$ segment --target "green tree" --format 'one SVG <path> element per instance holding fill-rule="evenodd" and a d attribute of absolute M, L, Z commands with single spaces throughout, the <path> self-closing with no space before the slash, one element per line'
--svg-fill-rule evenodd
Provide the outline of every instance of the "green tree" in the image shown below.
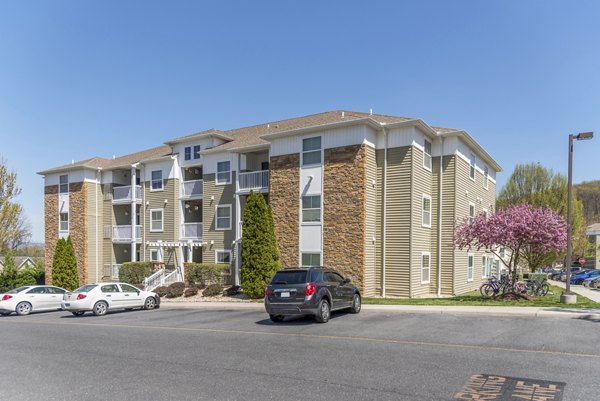
<path fill-rule="evenodd" d="M 28 242 L 31 236 L 31 230 L 25 218 L 22 205 L 14 200 L 21 192 L 16 182 L 17 178 L 16 173 L 8 171 L 5 160 L 0 158 L 0 228 L 0 254 L 6 254 L 7 251 L 15 249 Z"/>
<path fill-rule="evenodd" d="M 0 275 L 0 292 L 5 292 L 11 290 L 17 286 L 17 278 L 18 274 L 16 264 L 12 252 L 8 251 L 4 259 L 4 267 Z"/>
<path fill-rule="evenodd" d="M 280 255 L 277 247 L 271 208 L 267 205 L 263 194 L 251 192 L 248 197 L 244 214 L 243 223 L 241 258 L 241 285 L 246 295 L 252 298 L 261 298 L 264 294 L 264 290 L 270 279 L 281 267 Z"/>
<path fill-rule="evenodd" d="M 497 201 L 497 208 L 503 208 L 520 204 L 531 204 L 534 208 L 545 207 L 550 208 L 567 220 L 567 180 L 562 174 L 555 174 L 552 170 L 535 163 L 518 164 L 505 185 L 500 191 Z M 571 233 L 573 240 L 573 256 L 582 255 L 588 246 L 582 201 L 578 200 L 574 190 L 572 207 L 573 213 Z M 550 252 L 543 254 L 532 252 L 525 252 L 522 257 L 527 263 L 531 271 L 565 257 L 565 252 L 558 253 Z"/>
<path fill-rule="evenodd" d="M 71 290 L 76 289 L 79 285 L 79 280 L 77 268 L 77 263 L 72 242 L 70 236 L 66 240 L 62 238 L 58 240 L 53 259 L 52 268 L 52 284 L 56 286 Z"/>

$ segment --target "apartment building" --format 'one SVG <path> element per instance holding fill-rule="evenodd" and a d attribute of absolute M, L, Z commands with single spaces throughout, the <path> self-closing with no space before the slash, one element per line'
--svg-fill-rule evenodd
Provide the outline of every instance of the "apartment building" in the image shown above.
<path fill-rule="evenodd" d="M 96 282 L 113 278 L 123 262 L 141 260 L 162 261 L 169 270 L 177 271 L 187 261 L 230 264 L 234 280 L 239 281 L 242 220 L 246 198 L 250 191 L 261 192 L 272 207 L 278 244 L 284 266 L 326 265 L 336 268 L 360 286 L 365 295 L 412 297 L 459 294 L 475 289 L 494 268 L 494 258 L 482 252 L 457 251 L 453 246 L 453 230 L 456 222 L 492 211 L 495 203 L 496 175 L 502 167 L 464 130 L 431 126 L 419 119 L 348 111 L 333 111 L 230 130 L 212 129 L 166 141 L 163 146 L 112 159 L 94 158 L 39 172 L 45 179 L 46 276 L 51 279 L 51 263 L 57 239 L 70 234 L 75 247 L 81 282 Z"/>

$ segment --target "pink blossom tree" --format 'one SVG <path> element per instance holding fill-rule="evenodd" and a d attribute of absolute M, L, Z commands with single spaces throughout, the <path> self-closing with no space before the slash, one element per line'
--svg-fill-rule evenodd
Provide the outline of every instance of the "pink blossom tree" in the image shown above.
<path fill-rule="evenodd" d="M 558 254 L 567 248 L 567 224 L 560 215 L 548 208 L 535 208 L 527 204 L 521 204 L 502 209 L 486 217 L 482 214 L 478 215 L 471 223 L 466 219 L 456 227 L 454 237 L 455 247 L 459 249 L 484 249 L 498 256 L 509 270 L 510 275 L 515 277 L 518 264 L 523 260 L 527 261 L 533 257 L 541 257 L 553 253 Z M 498 253 L 500 246 L 511 251 L 510 261 L 506 262 Z"/>

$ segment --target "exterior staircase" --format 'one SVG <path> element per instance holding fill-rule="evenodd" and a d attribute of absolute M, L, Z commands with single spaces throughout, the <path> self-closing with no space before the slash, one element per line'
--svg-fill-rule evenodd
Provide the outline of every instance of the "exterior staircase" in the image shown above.
<path fill-rule="evenodd" d="M 145 278 L 143 283 L 146 291 L 152 291 L 158 287 L 163 286 L 167 286 L 173 283 L 178 282 L 184 282 L 184 268 L 179 265 L 176 269 L 171 271 L 164 268 L 157 271 L 150 276 Z"/>

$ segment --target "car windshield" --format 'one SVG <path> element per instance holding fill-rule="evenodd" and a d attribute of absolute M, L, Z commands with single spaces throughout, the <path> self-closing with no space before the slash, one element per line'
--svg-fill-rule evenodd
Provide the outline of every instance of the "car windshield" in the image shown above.
<path fill-rule="evenodd" d="M 23 286 L 14 289 L 7 292 L 7 294 L 15 294 L 25 290 L 31 287 L 27 286 Z"/>
<path fill-rule="evenodd" d="M 93 285 L 85 285 L 80 287 L 73 291 L 75 293 L 83 293 L 91 291 L 94 288 L 98 286 L 95 284 L 91 284 Z"/>
<path fill-rule="evenodd" d="M 278 271 L 275 275 L 271 281 L 271 284 L 297 284 L 306 283 L 307 271 Z"/>

